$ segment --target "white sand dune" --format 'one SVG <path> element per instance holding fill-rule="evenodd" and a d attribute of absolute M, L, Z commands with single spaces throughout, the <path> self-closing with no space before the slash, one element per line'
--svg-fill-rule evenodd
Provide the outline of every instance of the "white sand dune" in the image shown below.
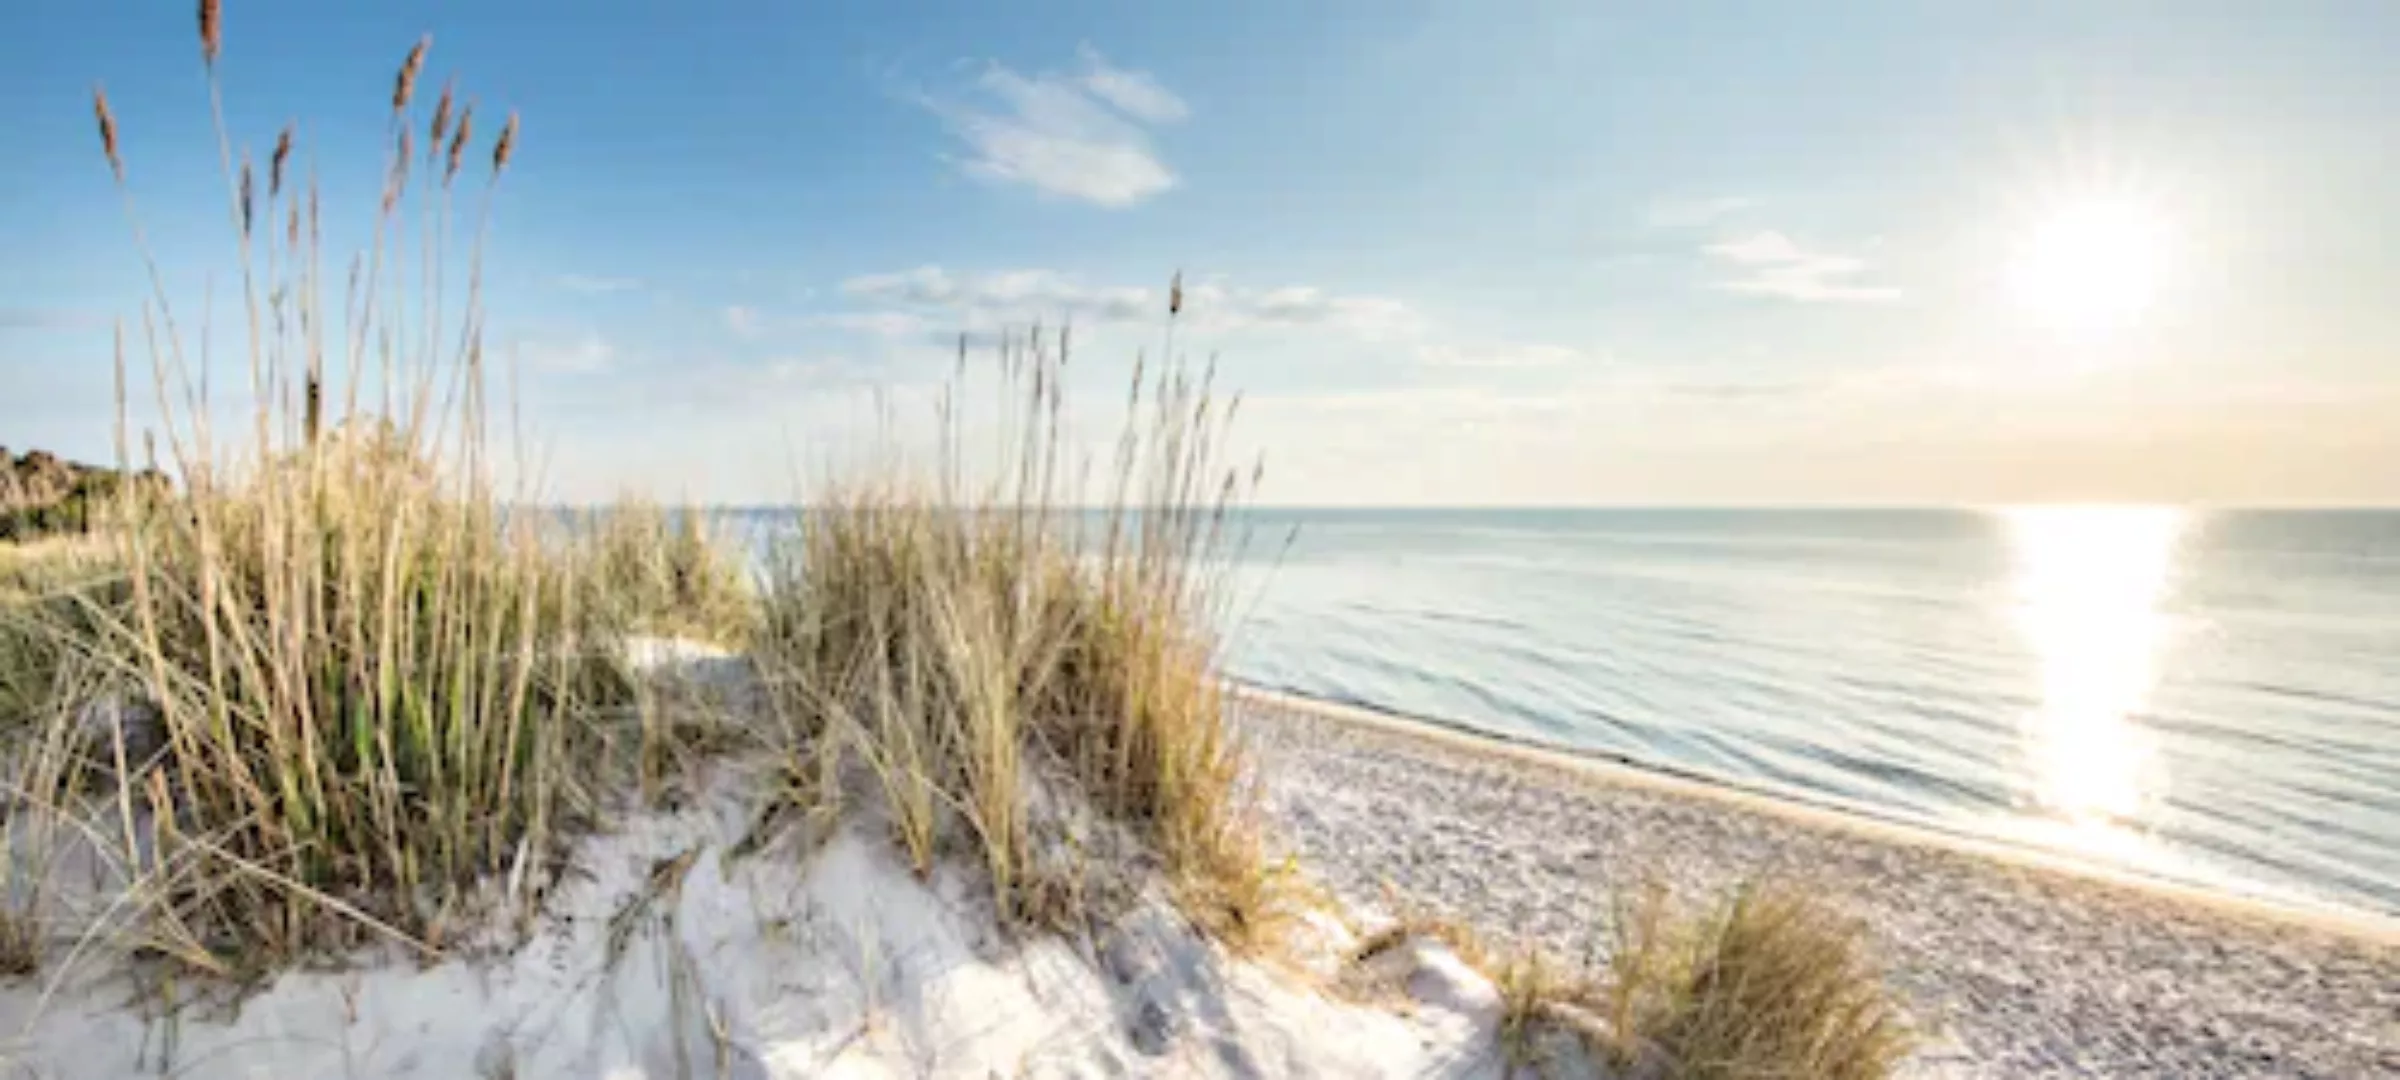
<path fill-rule="evenodd" d="M 1098 941 L 1006 940 L 963 872 L 918 881 L 883 840 L 846 829 L 806 858 L 772 847 L 732 861 L 724 854 L 740 829 L 739 813 L 689 811 L 633 818 L 580 851 L 581 876 L 564 887 L 525 944 L 495 959 L 456 959 L 426 968 L 393 957 L 342 973 L 291 972 L 229 1009 L 195 1009 L 171 1020 L 123 1004 L 130 985 L 96 969 L 44 1002 L 36 986 L 0 991 L 9 1074 L 75 1080 L 154 1073 L 182 1077 L 608 1077 L 1228 1076 L 1496 1076 L 1493 988 L 1453 960 L 1406 1011 L 1335 1000 L 1302 976 L 1236 960 L 1202 939 L 1162 904 L 1143 905 Z"/>
<path fill-rule="evenodd" d="M 1499 1077 L 1496 990 L 1440 947 L 1419 942 L 1389 996 L 1367 1004 L 1329 993 L 1323 974 L 1343 963 L 1355 941 L 1328 919 L 1295 969 L 1240 960 L 1198 934 L 1162 899 L 1148 898 L 1096 936 L 1005 939 L 972 872 L 945 868 L 920 881 L 884 836 L 854 823 L 808 851 L 795 838 L 732 857 L 749 819 L 739 779 L 729 776 L 677 812 L 633 812 L 585 841 L 520 944 L 460 954 L 429 966 L 401 955 L 359 957 L 348 971 L 287 973 L 240 1000 L 161 1014 L 112 963 L 90 960 L 0 988 L 0 1075 L 82 1080 L 150 1074 L 204 1080 L 419 1077 L 539 1078 L 1140 1076 L 1245 1077 Z M 661 645 L 648 650 L 654 663 L 722 665 L 706 652 Z"/>

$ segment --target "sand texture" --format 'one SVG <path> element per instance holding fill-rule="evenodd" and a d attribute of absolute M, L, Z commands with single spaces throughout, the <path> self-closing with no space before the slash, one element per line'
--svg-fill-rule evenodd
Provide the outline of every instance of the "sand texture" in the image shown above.
<path fill-rule="evenodd" d="M 1869 923 L 1919 1022 L 1935 1033 L 1911 1071 L 1924 1076 L 2033 1077 L 2095 1076 L 2341 1078 L 2400 1076 L 2400 940 L 2385 923 L 2340 927 L 2275 917 L 2142 886 L 1961 850 L 1882 826 L 1849 827 L 1820 811 L 1777 812 L 1763 800 L 1717 797 L 1674 781 L 1644 782 L 1621 767 L 1591 766 L 1342 709 L 1253 697 L 1240 709 L 1283 838 L 1338 894 L 1356 904 L 1411 907 L 1466 921 L 1487 932 L 1525 934 L 1573 958 L 1605 954 L 1610 888 L 1658 872 L 1679 891 L 1722 887 L 1754 874 L 1799 876 Z"/>

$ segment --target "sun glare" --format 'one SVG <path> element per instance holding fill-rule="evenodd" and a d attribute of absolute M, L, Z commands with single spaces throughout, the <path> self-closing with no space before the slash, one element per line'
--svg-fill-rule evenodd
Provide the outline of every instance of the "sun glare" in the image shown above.
<path fill-rule="evenodd" d="M 2017 560 L 2015 620 L 2038 665 L 2038 705 L 2025 719 L 2025 748 L 2038 800 L 2078 846 L 2126 855 L 2124 825 L 2138 817 L 2160 780 L 2144 715 L 2170 635 L 2167 618 L 2160 609 L 2173 577 L 2185 517 L 2177 510 L 2150 506 L 2019 507 L 2006 518 Z"/>
<path fill-rule="evenodd" d="M 2023 240 L 2009 268 L 2009 286 L 2016 300 L 2044 325 L 2061 331 L 2092 332 L 2126 328 L 2139 322 L 2155 298 L 2165 267 L 2168 231 L 2162 216 L 2149 202 L 2126 196 L 2078 198 L 2053 207 Z"/>

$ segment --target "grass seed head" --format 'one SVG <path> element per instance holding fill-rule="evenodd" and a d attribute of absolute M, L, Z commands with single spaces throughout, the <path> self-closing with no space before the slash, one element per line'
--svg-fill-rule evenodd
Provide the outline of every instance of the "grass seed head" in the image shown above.
<path fill-rule="evenodd" d="M 124 170 L 119 152 L 115 121 L 104 89 L 96 86 L 94 90 L 94 107 L 104 151 L 115 177 L 121 184 L 124 179 Z"/>
<path fill-rule="evenodd" d="M 518 115 L 513 109 L 495 145 L 493 157 L 493 167 L 495 177 L 506 168 L 514 149 L 519 123 Z"/>
<path fill-rule="evenodd" d="M 240 225 L 242 234 L 245 239 L 251 235 L 254 221 L 255 199 L 254 170 L 246 152 L 240 169 L 238 182 Z"/>
<path fill-rule="evenodd" d="M 428 155 L 440 152 L 453 114 L 455 79 L 446 80 L 429 127 Z"/>
<path fill-rule="evenodd" d="M 219 0 L 200 0 L 198 11 L 198 25 L 204 63 L 212 67 L 219 54 L 221 42 L 220 7 Z"/>
<path fill-rule="evenodd" d="M 473 106 L 470 102 L 461 112 L 449 146 L 447 168 L 444 180 L 445 185 L 455 178 L 461 166 L 464 150 L 470 141 L 473 127 Z"/>
<path fill-rule="evenodd" d="M 280 133 L 270 160 L 270 178 L 269 189 L 270 199 L 277 197 L 283 184 L 284 170 L 293 145 L 294 125 L 288 124 Z"/>
<path fill-rule="evenodd" d="M 420 38 L 407 55 L 397 75 L 393 100 L 393 109 L 395 113 L 405 110 L 412 95 L 415 82 L 420 72 L 424 55 L 430 43 L 430 34 Z"/>

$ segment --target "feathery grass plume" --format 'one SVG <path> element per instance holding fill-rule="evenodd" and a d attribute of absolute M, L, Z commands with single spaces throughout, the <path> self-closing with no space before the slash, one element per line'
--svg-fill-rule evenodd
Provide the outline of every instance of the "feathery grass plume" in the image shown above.
<path fill-rule="evenodd" d="M 1174 275 L 1171 282 L 1169 312 L 1170 316 L 1179 315 L 1183 299 L 1182 274 L 1178 270 Z"/>
<path fill-rule="evenodd" d="M 244 237 L 251 236 L 255 215 L 255 188 L 252 164 L 246 151 L 239 169 L 238 192 L 239 215 L 241 232 Z"/>
<path fill-rule="evenodd" d="M 288 123 L 280 133 L 274 150 L 270 159 L 270 182 L 269 186 L 270 200 L 278 197 L 283 184 L 284 170 L 293 145 L 295 125 Z"/>
<path fill-rule="evenodd" d="M 198 26 L 201 42 L 204 65 L 212 67 L 218 57 L 221 43 L 220 9 L 219 0 L 200 0 L 198 11 Z"/>
<path fill-rule="evenodd" d="M 455 78 L 444 81 L 444 86 L 429 126 L 428 151 L 430 164 L 432 156 L 441 152 L 452 115 L 455 85 Z"/>
<path fill-rule="evenodd" d="M 415 83 L 421 70 L 422 61 L 431 41 L 431 34 L 420 38 L 407 55 L 397 75 L 392 101 L 393 112 L 397 114 L 405 110 L 412 95 Z"/>
<path fill-rule="evenodd" d="M 96 85 L 93 91 L 95 112 L 105 155 L 118 182 L 122 183 L 124 179 L 124 170 L 119 152 L 116 127 L 111 108 L 104 89 Z"/>
<path fill-rule="evenodd" d="M 444 179 L 445 186 L 454 180 L 461 167 L 464 151 L 471 139 L 473 126 L 474 108 L 470 101 L 460 112 L 456 129 L 451 138 L 448 151 L 447 168 Z"/>
<path fill-rule="evenodd" d="M 495 145 L 493 156 L 493 170 L 495 178 L 504 171 L 513 152 L 519 126 L 519 115 L 513 109 Z"/>

